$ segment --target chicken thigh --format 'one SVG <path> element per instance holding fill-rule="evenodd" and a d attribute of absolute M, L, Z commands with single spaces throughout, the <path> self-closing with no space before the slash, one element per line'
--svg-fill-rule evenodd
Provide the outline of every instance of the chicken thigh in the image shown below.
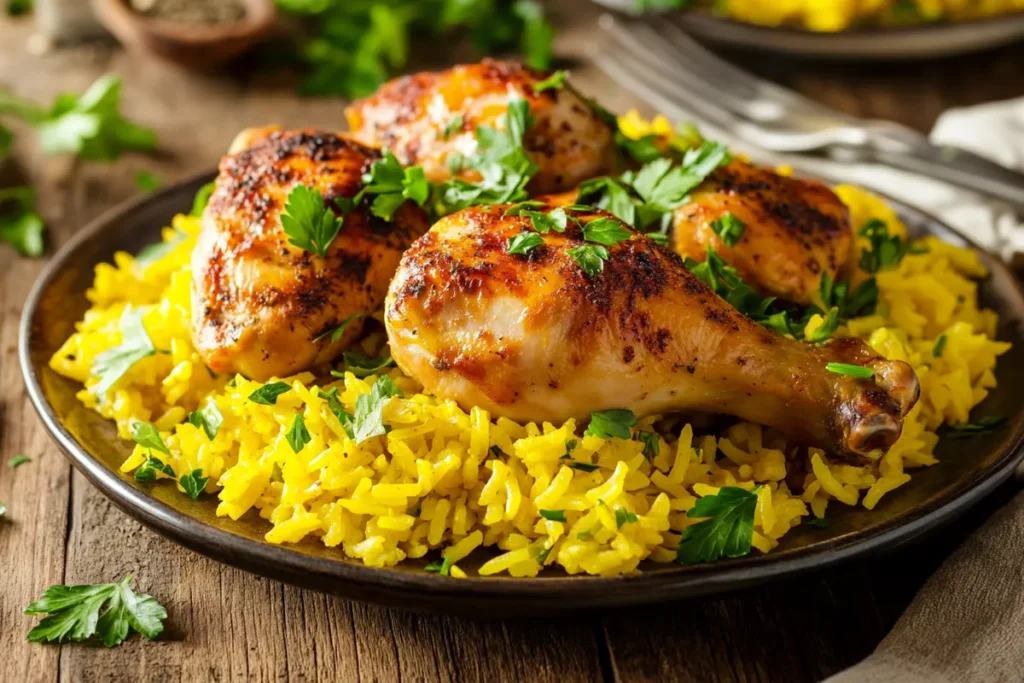
<path fill-rule="evenodd" d="M 217 372 L 236 372 L 257 380 L 286 376 L 334 358 L 360 334 L 362 320 L 379 308 L 403 251 L 430 227 L 424 211 L 408 202 L 400 207 L 390 223 L 374 216 L 363 203 L 345 216 L 342 227 L 323 258 L 290 244 L 280 221 L 289 192 L 299 184 L 318 189 L 330 210 L 336 210 L 333 199 L 355 196 L 363 187 L 362 176 L 379 156 L 377 152 L 335 134 L 317 131 L 282 131 L 271 127 L 242 131 L 221 163 L 216 185 L 202 219 L 202 227 L 192 258 L 192 336 L 195 347 L 209 367 Z M 348 319 L 351 323 L 340 337 L 333 340 L 331 332 Z"/>
<path fill-rule="evenodd" d="M 541 167 L 528 186 L 532 193 L 555 192 L 571 188 L 586 179 L 612 172 L 616 162 L 613 127 L 600 116 L 588 102 L 568 86 L 537 91 L 533 89 L 545 76 L 516 63 L 488 59 L 478 64 L 457 66 L 443 72 L 424 72 L 402 77 L 385 84 L 372 96 L 355 102 L 345 110 L 352 136 L 367 146 L 390 149 L 404 165 L 421 165 L 428 179 L 437 183 L 452 177 L 449 162 L 455 154 L 468 159 L 477 151 L 476 126 L 498 127 L 498 121 L 506 112 L 510 93 L 514 92 L 528 100 L 535 123 L 525 134 L 523 145 L 533 162 Z M 457 171 L 460 178 L 475 182 L 480 178 L 475 169 Z"/>
<path fill-rule="evenodd" d="M 446 216 L 404 254 L 385 303 L 385 318 L 391 353 L 401 368 L 434 394 L 520 421 L 560 421 L 570 418 L 584 419 L 593 411 L 627 407 L 639 415 L 685 410 L 725 413 L 781 429 L 800 441 L 848 454 L 888 448 L 900 436 L 903 418 L 918 399 L 918 380 L 909 364 L 882 359 L 859 339 L 843 338 L 816 346 L 779 336 L 738 313 L 685 268 L 679 257 L 639 234 L 607 247 L 608 257 L 598 275 L 588 276 L 567 251 L 584 243 L 582 231 L 570 221 L 567 230 L 542 234 L 543 243 L 524 256 L 507 253 L 509 239 L 531 228 L 528 218 L 504 215 L 504 207 L 477 207 Z M 860 379 L 827 371 L 830 361 L 860 365 L 873 369 L 873 378 Z M 602 214 L 568 210 L 584 223 Z"/>

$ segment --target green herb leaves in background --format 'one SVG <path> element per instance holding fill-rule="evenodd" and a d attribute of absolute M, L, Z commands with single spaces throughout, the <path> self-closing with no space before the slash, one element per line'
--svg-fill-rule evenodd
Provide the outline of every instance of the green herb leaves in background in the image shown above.
<path fill-rule="evenodd" d="M 216 188 L 216 182 L 212 181 L 200 187 L 193 199 L 193 205 L 189 215 L 196 217 L 202 217 L 210 197 Z"/>
<path fill-rule="evenodd" d="M 631 435 L 630 428 L 637 424 L 637 419 L 633 412 L 627 409 L 612 409 L 603 411 L 599 411 L 591 413 L 591 420 L 585 432 L 585 436 L 595 436 L 605 439 L 611 438 L 630 439 Z"/>
<path fill-rule="evenodd" d="M 163 630 L 163 623 L 167 616 L 166 609 L 152 596 L 133 592 L 129 586 L 131 577 L 127 577 L 120 583 L 69 586 L 57 585 L 47 588 L 41 599 L 29 605 L 25 610 L 26 615 L 47 615 L 27 634 L 30 642 L 80 642 L 96 637 L 108 648 L 124 641 L 133 630 L 150 639 L 155 639 Z"/>
<path fill-rule="evenodd" d="M 274 0 L 280 9 L 303 20 L 309 33 L 298 45 L 298 59 L 308 67 L 308 75 L 299 87 L 307 95 L 339 95 L 351 98 L 370 94 L 383 82 L 403 69 L 410 58 L 410 37 L 424 37 L 426 42 L 442 40 L 450 33 L 465 33 L 480 55 L 494 54 L 513 49 L 518 50 L 530 66 L 544 70 L 550 65 L 554 32 L 544 15 L 541 4 L 533 0 L 391 0 L 384 2 L 369 0 Z"/>
<path fill-rule="evenodd" d="M 18 17 L 30 13 L 33 8 L 33 4 L 32 0 L 6 0 L 6 12 L 9 17 Z"/>
<path fill-rule="evenodd" d="M 101 380 L 90 388 L 91 392 L 102 398 L 126 372 L 138 361 L 155 354 L 156 350 L 142 322 L 143 309 L 127 307 L 122 315 L 120 323 L 122 338 L 121 343 L 97 355 L 92 364 L 90 372 Z"/>
<path fill-rule="evenodd" d="M 42 255 L 44 248 L 43 234 L 44 224 L 42 217 L 36 212 L 36 197 L 33 188 L 25 186 L 0 189 L 0 241 L 8 243 L 24 256 L 37 257 Z"/>
<path fill-rule="evenodd" d="M 142 192 L 151 192 L 161 187 L 162 183 L 161 179 L 153 173 L 143 170 L 139 170 L 135 176 L 135 183 L 137 188 Z"/>
<path fill-rule="evenodd" d="M 688 527 L 684 530 L 677 552 L 677 562 L 684 564 L 715 561 L 723 557 L 740 557 L 750 553 L 753 535 L 754 517 L 757 500 L 757 489 L 750 491 L 737 487 L 726 486 L 719 489 L 718 494 L 701 497 L 686 515 L 690 518 L 707 518 L 702 521 Z"/>
<path fill-rule="evenodd" d="M 325 202 L 318 189 L 297 185 L 291 191 L 286 199 L 285 211 L 281 215 L 282 228 L 289 238 L 289 243 L 306 251 L 324 258 L 331 243 L 342 227 L 343 219 L 338 217 Z"/>

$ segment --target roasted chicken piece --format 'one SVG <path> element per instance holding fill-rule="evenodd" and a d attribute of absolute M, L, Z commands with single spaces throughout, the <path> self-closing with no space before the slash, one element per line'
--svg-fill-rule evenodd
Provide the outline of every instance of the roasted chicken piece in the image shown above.
<path fill-rule="evenodd" d="M 611 247 L 602 272 L 589 277 L 567 252 L 583 243 L 580 227 L 542 234 L 543 243 L 525 255 L 509 255 L 508 240 L 531 227 L 527 218 L 503 215 L 504 207 L 469 208 L 444 218 L 406 252 L 386 298 L 385 317 L 391 353 L 401 368 L 434 394 L 517 420 L 557 423 L 568 418 L 586 419 L 592 411 L 625 407 L 640 415 L 684 410 L 729 414 L 781 429 L 797 440 L 847 454 L 888 448 L 900 436 L 903 419 L 918 397 L 918 381 L 908 363 L 884 360 L 860 340 L 843 337 L 817 347 L 777 335 L 738 313 L 685 268 L 679 257 L 637 233 Z M 826 370 L 830 361 L 871 367 L 874 378 L 858 379 Z M 585 223 L 600 214 L 569 211 Z"/>
<path fill-rule="evenodd" d="M 515 92 L 528 100 L 536 123 L 525 132 L 523 144 L 530 157 L 540 168 L 528 187 L 532 193 L 555 192 L 571 188 L 586 179 L 612 172 L 616 162 L 613 128 L 577 93 L 568 86 L 535 92 L 533 86 L 546 77 L 517 63 L 489 60 L 477 64 L 457 66 L 443 72 L 424 72 L 401 77 L 384 85 L 372 96 L 355 102 L 345 110 L 352 136 L 367 146 L 390 149 L 404 165 L 421 165 L 428 179 L 437 183 L 450 178 L 449 161 L 455 153 L 469 159 L 477 151 L 476 126 L 498 127 L 499 120 L 506 112 L 510 93 Z M 466 169 L 458 172 L 460 177 L 473 182 L 480 180 L 476 170 Z"/>
<path fill-rule="evenodd" d="M 344 217 L 343 225 L 323 259 L 290 244 L 280 220 L 289 193 L 299 183 L 318 190 L 330 206 L 335 198 L 355 196 L 363 186 L 362 175 L 380 155 L 376 151 L 332 133 L 311 130 L 283 132 L 273 127 L 242 131 L 221 163 L 216 185 L 203 216 L 203 224 L 192 258 L 192 336 L 195 347 L 213 371 L 239 373 L 257 380 L 286 376 L 334 358 L 359 335 L 364 318 L 379 308 L 403 251 L 430 227 L 424 211 L 408 202 L 399 208 L 390 223 L 372 215 L 364 203 Z M 339 339 L 332 341 L 330 332 L 356 313 L 364 317 L 353 320 Z"/>
<path fill-rule="evenodd" d="M 728 263 L 735 267 L 746 283 L 763 294 L 804 305 L 814 303 L 822 274 L 827 273 L 835 282 L 848 259 L 853 240 L 848 209 L 829 188 L 818 182 L 787 177 L 739 160 L 733 160 L 713 173 L 691 196 L 691 200 L 676 209 L 673 216 L 671 242 L 673 249 L 682 256 L 704 261 L 709 245 Z M 742 235 L 734 246 L 729 246 L 713 228 L 713 223 L 730 213 L 744 224 Z"/>

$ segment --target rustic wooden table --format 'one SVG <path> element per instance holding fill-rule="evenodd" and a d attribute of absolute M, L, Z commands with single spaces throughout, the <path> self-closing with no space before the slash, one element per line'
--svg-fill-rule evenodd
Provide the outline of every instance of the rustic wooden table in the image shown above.
<path fill-rule="evenodd" d="M 931 539 L 886 557 L 730 595 L 647 608 L 553 619 L 473 620 L 414 615 L 338 599 L 249 575 L 178 547 L 123 515 L 74 471 L 49 440 L 25 397 L 16 356 L 16 331 L 23 301 L 43 262 L 19 258 L 0 245 L 0 464 L 17 453 L 29 453 L 34 461 L 15 470 L 0 467 L 0 498 L 10 509 L 0 531 L 0 679 L 12 681 L 389 680 L 710 681 L 814 681 L 856 662 L 876 646 L 931 571 L 959 540 L 1011 494 L 1009 485 L 964 519 Z M 235 132 L 246 125 L 279 122 L 287 126 L 341 126 L 342 102 L 296 99 L 286 79 L 257 73 L 194 77 L 107 45 L 84 46 L 35 57 L 25 52 L 31 21 L 0 21 L 0 84 L 45 103 L 62 90 L 81 91 L 100 74 L 112 71 L 123 76 L 126 115 L 159 131 L 161 154 L 128 157 L 115 164 L 78 164 L 66 159 L 43 159 L 33 148 L 31 133 L 19 131 L 15 166 L 4 169 L 0 186 L 29 181 L 37 187 L 48 230 L 50 254 L 91 218 L 137 193 L 133 178 L 139 169 L 151 170 L 168 182 L 213 166 Z M 744 57 L 740 59 L 833 106 L 857 114 L 888 117 L 925 130 L 943 108 L 1023 94 L 1019 73 L 1024 45 L 969 58 L 928 64 L 833 66 Z M 24 636 L 34 621 L 20 612 L 50 584 L 110 582 L 128 574 L 136 577 L 136 586 L 160 598 L 170 613 L 165 634 L 155 643 L 135 638 L 117 648 L 26 644 Z M 563 27 L 559 52 L 579 56 L 595 12 L 579 0 L 559 4 Z M 633 101 L 582 62 L 575 67 L 574 79 L 612 107 L 628 107 Z"/>

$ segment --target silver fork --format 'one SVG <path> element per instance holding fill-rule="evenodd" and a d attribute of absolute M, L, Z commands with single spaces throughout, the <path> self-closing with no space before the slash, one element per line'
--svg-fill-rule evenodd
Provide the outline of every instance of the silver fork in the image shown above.
<path fill-rule="evenodd" d="M 655 108 L 674 118 L 695 117 L 746 143 L 770 152 L 820 152 L 840 161 L 874 161 L 942 180 L 1012 204 L 1019 211 L 1024 213 L 1024 176 L 968 151 L 953 147 L 932 145 L 923 135 L 894 122 L 860 119 L 842 114 L 779 86 L 756 77 L 716 57 L 663 16 L 620 20 L 604 14 L 599 21 L 601 35 L 591 55 L 595 62 L 617 82 L 652 104 Z"/>

